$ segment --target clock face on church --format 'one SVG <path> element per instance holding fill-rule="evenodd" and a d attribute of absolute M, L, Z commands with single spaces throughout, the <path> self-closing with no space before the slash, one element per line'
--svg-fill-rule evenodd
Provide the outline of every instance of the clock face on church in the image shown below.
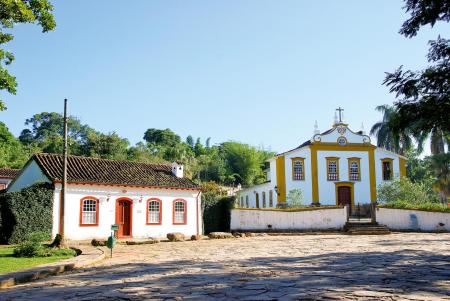
<path fill-rule="evenodd" d="M 337 139 L 337 143 L 341 146 L 345 146 L 347 143 L 347 139 L 344 137 L 340 137 Z"/>

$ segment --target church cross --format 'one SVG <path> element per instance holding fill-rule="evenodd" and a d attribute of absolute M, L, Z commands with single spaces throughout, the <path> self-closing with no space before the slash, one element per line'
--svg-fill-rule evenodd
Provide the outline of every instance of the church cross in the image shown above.
<path fill-rule="evenodd" d="M 337 110 L 336 108 L 336 111 L 339 111 L 339 123 L 342 123 L 342 111 L 344 111 L 344 108 L 343 110 L 340 106 Z"/>

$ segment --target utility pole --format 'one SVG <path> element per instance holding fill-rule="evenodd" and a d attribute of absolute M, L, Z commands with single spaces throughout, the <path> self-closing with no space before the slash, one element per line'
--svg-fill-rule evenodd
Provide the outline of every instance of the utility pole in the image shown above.
<path fill-rule="evenodd" d="M 61 194 L 60 215 L 60 229 L 61 243 L 61 247 L 66 247 L 67 243 L 65 239 L 64 229 L 65 219 L 65 203 L 66 199 L 67 177 L 68 155 L 68 138 L 67 140 L 68 132 L 68 128 L 67 105 L 67 99 L 64 99 L 64 131 L 63 136 L 64 134 L 63 159 L 63 174 Z"/>

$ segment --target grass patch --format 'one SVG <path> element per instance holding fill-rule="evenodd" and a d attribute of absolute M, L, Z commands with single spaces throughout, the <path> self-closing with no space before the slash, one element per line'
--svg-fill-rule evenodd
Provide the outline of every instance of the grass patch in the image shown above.
<path fill-rule="evenodd" d="M 52 255 L 47 257 L 33 257 L 29 258 L 23 257 L 14 257 L 14 246 L 0 246 L 0 274 L 18 271 L 36 266 L 55 262 L 73 257 L 76 255 L 76 251 L 69 249 L 57 249 L 51 251 Z"/>
<path fill-rule="evenodd" d="M 393 201 L 395 202 L 390 202 L 379 206 L 379 207 L 384 208 L 402 209 L 415 210 L 425 211 L 436 212 L 446 212 L 450 213 L 450 207 L 446 205 L 439 203 L 413 203 L 402 201 Z"/>

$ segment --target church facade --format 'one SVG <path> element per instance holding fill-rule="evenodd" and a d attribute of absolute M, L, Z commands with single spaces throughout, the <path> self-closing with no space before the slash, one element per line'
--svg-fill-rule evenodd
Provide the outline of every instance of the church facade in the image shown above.
<path fill-rule="evenodd" d="M 353 208 L 358 205 L 370 204 L 377 201 L 377 186 L 391 181 L 396 178 L 406 176 L 406 158 L 402 156 L 373 145 L 369 136 L 362 131 L 354 132 L 343 122 L 335 117 L 335 122 L 332 128 L 322 133 L 318 131 L 316 123 L 313 137 L 294 149 L 279 154 L 268 160 L 266 169 L 267 181 L 262 184 L 246 188 L 240 191 L 237 202 L 240 208 L 274 208 L 290 202 L 289 193 L 301 191 L 301 205 L 349 205 Z"/>

